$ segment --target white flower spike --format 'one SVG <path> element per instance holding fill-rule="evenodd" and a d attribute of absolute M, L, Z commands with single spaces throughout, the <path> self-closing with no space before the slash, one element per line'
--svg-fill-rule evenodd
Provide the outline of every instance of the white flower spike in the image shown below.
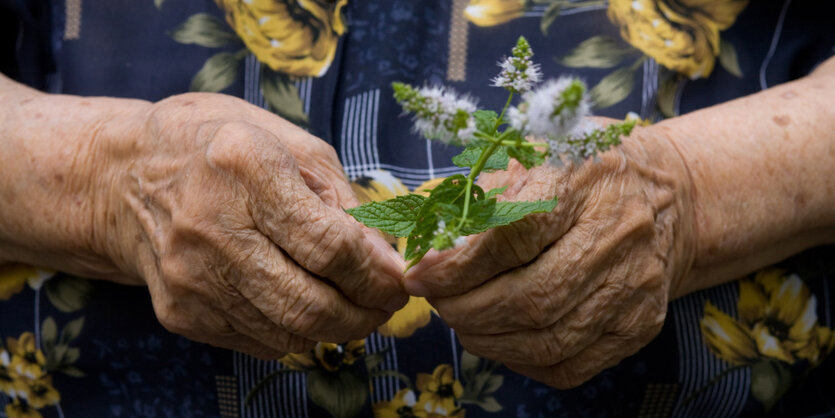
<path fill-rule="evenodd" d="M 513 93 L 524 93 L 531 90 L 534 86 L 542 80 L 542 73 L 539 65 L 532 62 L 533 52 L 528 42 L 524 37 L 520 37 L 512 51 L 512 55 L 503 59 L 499 64 L 502 69 L 499 75 L 492 79 L 492 86 L 504 88 Z"/>

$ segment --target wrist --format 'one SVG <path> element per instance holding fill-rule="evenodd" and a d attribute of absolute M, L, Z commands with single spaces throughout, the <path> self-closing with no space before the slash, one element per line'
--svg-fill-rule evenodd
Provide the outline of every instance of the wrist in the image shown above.
<path fill-rule="evenodd" d="M 121 274 L 110 253 L 111 225 L 117 219 L 108 219 L 111 168 L 100 152 L 107 142 L 128 134 L 134 124 L 135 115 L 145 102 L 121 99 L 87 98 L 43 94 L 18 85 L 4 84 L 0 90 L 6 104 L 0 108 L 4 124 L 0 128 L 0 139 L 3 143 L 4 152 L 0 159 L 3 174 L 0 180 L 0 192 L 9 204 L 0 209 L 0 260 L 21 262 L 59 269 L 84 276 L 120 279 Z"/>
<path fill-rule="evenodd" d="M 835 215 L 832 189 L 835 190 L 835 137 L 835 117 L 832 113 L 831 95 L 821 94 L 835 88 L 832 77 L 815 76 L 782 85 L 757 94 L 659 123 L 656 127 L 665 130 L 681 152 L 691 173 L 693 184 L 696 247 L 693 268 L 682 283 L 680 295 L 726 282 L 781 260 L 812 246 L 832 242 L 835 237 Z"/>

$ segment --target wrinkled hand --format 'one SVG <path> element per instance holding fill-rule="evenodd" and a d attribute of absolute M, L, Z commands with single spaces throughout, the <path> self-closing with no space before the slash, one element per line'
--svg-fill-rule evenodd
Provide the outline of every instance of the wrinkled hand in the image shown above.
<path fill-rule="evenodd" d="M 405 287 L 411 294 L 427 296 L 440 315 L 457 333 L 461 344 L 471 353 L 504 362 L 509 368 L 558 388 L 573 388 L 642 348 L 661 330 L 670 296 L 692 262 L 692 235 L 693 221 L 689 178 L 680 156 L 670 142 L 649 128 L 637 128 L 621 147 L 601 155 L 599 161 L 559 169 L 546 165 L 528 171 L 518 164 L 512 164 L 507 171 L 483 175 L 480 181 L 485 189 L 508 186 L 503 198 L 522 201 L 560 197 L 553 213 L 530 216 L 519 222 L 472 237 L 461 247 L 441 253 L 431 252 L 405 277 Z"/>
<path fill-rule="evenodd" d="M 316 341 L 340 342 L 365 337 L 408 300 L 399 283 L 403 261 L 379 235 L 361 226 L 341 210 L 357 204 L 332 147 L 274 115 L 234 98 L 207 94 L 188 94 L 169 98 L 150 107 L 133 130 L 134 134 L 100 150 L 96 160 L 108 165 L 107 174 L 112 179 L 106 219 L 111 230 L 108 248 L 123 270 L 133 272 L 147 282 L 158 319 L 167 329 L 195 340 L 244 352 L 263 358 L 277 358 L 288 352 L 299 352 L 312 348 Z"/>

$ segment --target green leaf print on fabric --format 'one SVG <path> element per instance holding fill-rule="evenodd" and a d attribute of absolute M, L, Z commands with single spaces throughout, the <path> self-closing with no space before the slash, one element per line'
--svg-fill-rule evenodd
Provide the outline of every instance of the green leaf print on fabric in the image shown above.
<path fill-rule="evenodd" d="M 580 68 L 584 67 L 593 68 L 612 68 L 619 64 L 623 59 L 632 54 L 637 54 L 639 51 L 631 47 L 623 45 L 615 39 L 604 35 L 592 37 L 582 42 L 573 50 L 561 58 L 556 58 L 556 61 L 562 65 L 573 68 Z"/>
<path fill-rule="evenodd" d="M 260 78 L 261 88 L 264 98 L 270 106 L 271 110 L 280 116 L 300 126 L 308 126 L 308 116 L 304 111 L 303 104 L 299 96 L 298 90 L 288 75 L 272 70 L 268 67 L 262 64 Z"/>
<path fill-rule="evenodd" d="M 239 39 L 235 33 L 227 29 L 226 25 L 217 18 L 207 13 L 198 13 L 190 17 L 171 32 L 171 37 L 176 41 L 183 44 L 194 44 L 211 48 L 220 47 L 235 43 L 240 43 Z"/>
<path fill-rule="evenodd" d="M 242 50 L 237 53 L 221 52 L 214 55 L 208 58 L 201 70 L 196 74 L 191 83 L 190 90 L 200 92 L 219 92 L 227 88 L 234 82 L 237 77 L 240 60 L 245 56 L 246 50 Z"/>

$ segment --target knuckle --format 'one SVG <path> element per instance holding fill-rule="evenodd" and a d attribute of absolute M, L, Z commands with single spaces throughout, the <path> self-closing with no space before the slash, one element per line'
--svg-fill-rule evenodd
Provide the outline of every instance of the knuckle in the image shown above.
<path fill-rule="evenodd" d="M 562 355 L 563 351 L 562 342 L 558 336 L 552 331 L 540 333 L 529 345 L 528 350 L 530 354 L 531 363 L 538 366 L 545 366 L 559 363 L 562 359 Z"/>
<path fill-rule="evenodd" d="M 553 324 L 552 312 L 554 305 L 550 293 L 541 282 L 535 278 L 529 278 L 527 284 L 517 287 L 513 299 L 517 309 L 522 313 L 531 327 L 537 329 L 543 329 Z"/>
<path fill-rule="evenodd" d="M 160 324 L 167 330 L 173 333 L 187 336 L 193 332 L 193 324 L 188 315 L 184 315 L 176 302 L 171 301 L 160 305 L 155 305 L 155 313 Z"/>
<path fill-rule="evenodd" d="M 228 122 L 220 126 L 215 132 L 211 142 L 207 148 L 205 156 L 207 161 L 211 167 L 224 171 L 238 171 L 247 164 L 255 153 L 254 127 L 244 122 Z"/>
<path fill-rule="evenodd" d="M 475 336 L 459 333 L 457 335 L 462 346 L 466 351 L 476 356 L 488 359 L 501 361 L 501 356 L 497 355 L 494 342 L 490 337 Z"/>
<path fill-rule="evenodd" d="M 311 296 L 307 290 L 302 289 L 296 295 L 291 296 L 281 316 L 281 326 L 292 334 L 299 335 L 307 335 L 318 330 L 322 322 L 329 317 L 329 305 L 325 302 Z"/>

